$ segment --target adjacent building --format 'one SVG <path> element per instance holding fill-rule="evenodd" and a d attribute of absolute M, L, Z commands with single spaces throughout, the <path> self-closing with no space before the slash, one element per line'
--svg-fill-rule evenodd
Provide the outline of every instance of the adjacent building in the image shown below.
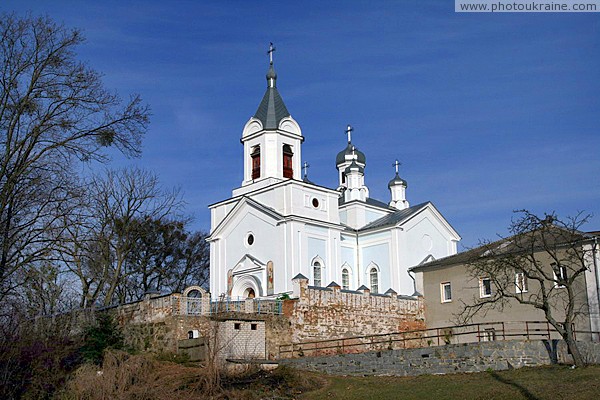
<path fill-rule="evenodd" d="M 409 269 L 415 274 L 417 289 L 424 297 L 426 324 L 428 328 L 438 328 L 454 326 L 464 322 L 460 316 L 467 306 L 493 300 L 501 295 L 505 301 L 504 307 L 487 307 L 479 311 L 469 320 L 473 323 L 504 323 L 505 330 L 510 331 L 509 324 L 528 321 L 527 325 L 517 324 L 521 334 L 527 329 L 545 331 L 546 317 L 544 310 L 531 304 L 520 304 L 517 298 L 539 303 L 543 296 L 547 297 L 553 317 L 562 322 L 568 305 L 569 291 L 572 291 L 574 311 L 577 315 L 574 321 L 580 340 L 590 336 L 595 340 L 599 340 L 600 326 L 600 251 L 597 232 L 583 233 L 566 230 L 552 225 L 540 230 L 510 237 L 461 253 L 415 266 Z M 492 263 L 494 268 L 481 268 L 482 263 Z M 498 325 L 490 325 L 489 330 L 498 329 Z M 532 321 L 543 321 L 539 324 L 531 324 Z"/>

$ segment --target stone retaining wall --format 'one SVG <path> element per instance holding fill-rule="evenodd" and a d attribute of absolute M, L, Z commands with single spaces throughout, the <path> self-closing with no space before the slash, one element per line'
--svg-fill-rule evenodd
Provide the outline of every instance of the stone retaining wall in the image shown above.
<path fill-rule="evenodd" d="M 340 286 L 332 285 L 326 288 L 319 288 L 308 286 L 308 278 L 298 277 L 293 280 L 294 291 L 292 295 L 295 299 L 284 305 L 284 314 L 289 317 L 293 343 L 311 340 L 325 340 L 417 330 L 424 329 L 425 325 L 422 298 L 401 296 L 391 291 L 384 295 L 370 293 L 368 289 L 357 291 L 341 290 Z"/>
<path fill-rule="evenodd" d="M 344 354 L 332 356 L 280 360 L 281 363 L 302 369 L 341 375 L 378 375 L 411 376 L 426 374 L 441 374 L 465 372 L 479 372 L 489 370 L 503 370 L 528 366 L 551 365 L 551 358 L 546 346 L 552 344 L 544 341 L 496 341 L 466 344 L 458 344 L 415 349 L 387 350 L 357 354 Z M 600 362 L 600 343 L 580 342 L 582 352 L 589 362 Z M 558 362 L 571 362 L 564 342 L 558 341 Z"/>

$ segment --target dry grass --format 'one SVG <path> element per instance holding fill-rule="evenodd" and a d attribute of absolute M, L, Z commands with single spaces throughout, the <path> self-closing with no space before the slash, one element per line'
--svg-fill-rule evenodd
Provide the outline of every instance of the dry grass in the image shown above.
<path fill-rule="evenodd" d="M 155 400 L 184 398 L 189 399 L 245 399 L 249 400 L 268 399 L 290 399 L 314 387 L 314 381 L 307 379 L 306 375 L 283 367 L 267 372 L 252 367 L 234 375 L 221 373 L 220 379 L 216 381 L 207 368 L 199 366 L 189 366 L 157 360 L 148 355 L 132 355 L 118 351 L 106 352 L 102 367 L 86 364 L 78 369 L 63 391 L 55 398 L 63 400 Z"/>
<path fill-rule="evenodd" d="M 63 399 L 93 400 L 110 399 L 120 400 L 131 399 L 172 399 L 178 397 L 192 399 L 218 398 L 220 388 L 210 387 L 204 369 L 199 367 L 189 367 L 169 362 L 160 362 L 146 355 L 130 355 L 124 352 L 111 351 L 106 353 L 102 367 L 87 364 L 79 368 L 72 379 L 68 383 L 66 389 L 58 398 Z"/>

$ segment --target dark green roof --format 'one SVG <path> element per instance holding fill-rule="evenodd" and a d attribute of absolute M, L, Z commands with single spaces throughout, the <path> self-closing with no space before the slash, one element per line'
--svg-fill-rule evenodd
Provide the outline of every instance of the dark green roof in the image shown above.
<path fill-rule="evenodd" d="M 348 143 L 347 147 L 336 155 L 336 165 L 343 164 L 346 160 L 346 155 L 351 155 L 352 153 L 352 149 L 353 145 L 350 143 Z M 360 151 L 355 147 L 354 150 L 356 157 L 357 155 L 356 161 L 364 165 L 366 164 L 366 158 L 365 154 Z"/>
<path fill-rule="evenodd" d="M 271 64 L 269 70 L 266 76 L 268 82 L 269 82 L 268 87 L 254 116 L 256 118 L 260 120 L 263 126 L 263 129 L 269 130 L 273 130 L 277 129 L 281 120 L 286 117 L 290 116 L 281 96 L 278 91 L 275 84 L 277 76 L 272 65 Z M 273 79 L 273 85 L 271 85 L 269 81 Z"/>

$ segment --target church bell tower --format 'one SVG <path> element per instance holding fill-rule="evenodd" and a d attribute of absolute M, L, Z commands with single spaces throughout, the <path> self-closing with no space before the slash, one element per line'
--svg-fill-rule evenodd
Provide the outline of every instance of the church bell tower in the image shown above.
<path fill-rule="evenodd" d="M 246 124 L 243 131 L 241 141 L 244 147 L 244 177 L 241 187 L 250 186 L 260 182 L 268 184 L 287 179 L 301 180 L 301 144 L 304 140 L 300 127 L 296 121 L 290 115 L 276 86 L 277 76 L 273 63 L 273 53 L 275 49 L 271 43 L 268 53 L 270 60 L 269 68 L 266 76 L 267 84 L 267 89 L 254 115 Z"/>

